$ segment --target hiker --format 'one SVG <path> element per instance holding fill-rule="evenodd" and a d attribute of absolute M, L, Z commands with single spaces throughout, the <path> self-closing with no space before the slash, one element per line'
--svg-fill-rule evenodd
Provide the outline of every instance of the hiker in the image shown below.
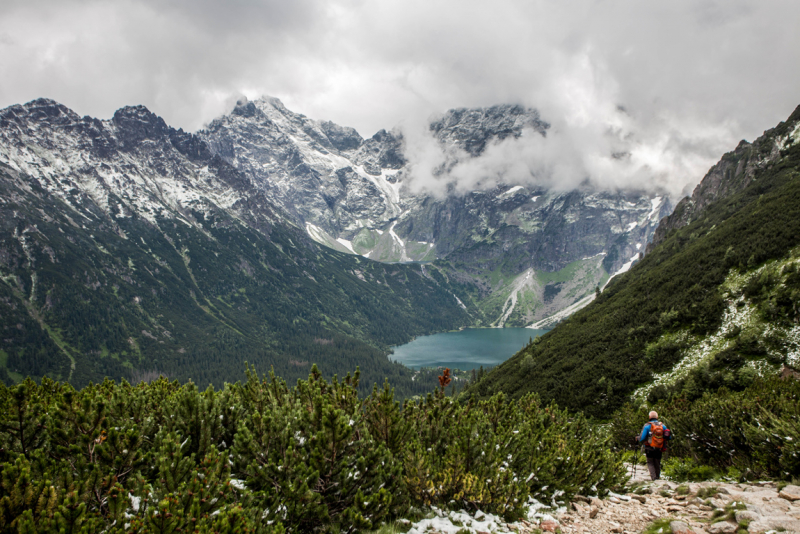
<path fill-rule="evenodd" d="M 672 439 L 671 432 L 663 423 L 659 421 L 657 412 L 651 411 L 649 414 L 649 422 L 643 426 L 642 432 L 639 438 L 639 442 L 644 444 L 645 455 L 647 459 L 647 464 L 651 479 L 654 480 L 660 479 L 662 452 L 666 450 L 667 440 Z"/>

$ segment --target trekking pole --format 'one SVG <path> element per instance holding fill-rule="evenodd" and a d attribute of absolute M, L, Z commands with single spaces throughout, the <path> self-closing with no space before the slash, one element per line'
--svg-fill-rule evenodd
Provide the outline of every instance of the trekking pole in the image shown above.
<path fill-rule="evenodd" d="M 636 475 L 636 471 L 638 463 L 638 455 L 637 453 L 639 452 L 638 441 L 634 441 L 634 445 L 633 466 L 633 474 L 632 478 L 635 483 Z"/>

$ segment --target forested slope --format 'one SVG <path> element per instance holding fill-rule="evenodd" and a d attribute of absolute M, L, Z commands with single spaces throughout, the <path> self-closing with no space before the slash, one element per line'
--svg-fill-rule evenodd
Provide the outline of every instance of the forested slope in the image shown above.
<path fill-rule="evenodd" d="M 713 202 L 691 224 L 668 233 L 665 240 L 627 273 L 611 282 L 596 301 L 492 371 L 469 391 L 472 396 L 483 396 L 500 390 L 516 398 L 532 391 L 572 409 L 580 409 L 595 417 L 606 418 L 637 389 L 682 361 L 696 345 L 714 340 L 706 354 L 705 371 L 695 380 L 710 382 L 729 379 L 732 372 L 758 361 L 768 360 L 772 366 L 793 365 L 798 348 L 793 329 L 800 318 L 800 277 L 796 276 L 797 258 L 792 251 L 800 242 L 800 108 L 785 122 L 768 132 L 748 149 L 725 155 L 747 164 L 748 160 L 766 160 L 766 152 L 779 151 L 778 157 L 754 167 L 754 179 L 744 190 Z M 732 327 L 724 323 L 739 306 L 749 309 L 770 328 Z M 781 259 L 782 268 L 765 278 L 758 269 L 768 262 Z M 722 285 L 736 275 L 742 277 L 748 287 Z M 682 387 L 677 377 L 669 386 Z"/>
<path fill-rule="evenodd" d="M 173 129 L 144 108 L 126 108 L 105 122 L 79 117 L 59 104 L 44 100 L 2 111 L 0 122 L 0 164 L 0 375 L 6 381 L 47 376 L 81 386 L 107 377 L 134 379 L 145 371 L 216 386 L 241 379 L 245 360 L 265 371 L 272 367 L 290 382 L 306 376 L 315 361 L 327 377 L 360 366 L 365 389 L 389 376 L 402 395 L 427 391 L 430 386 L 413 383 L 410 370 L 389 362 L 385 355 L 388 347 L 422 334 L 456 328 L 472 321 L 453 295 L 461 290 L 413 265 L 388 265 L 336 252 L 313 242 L 241 174 L 209 151 L 200 139 Z"/>

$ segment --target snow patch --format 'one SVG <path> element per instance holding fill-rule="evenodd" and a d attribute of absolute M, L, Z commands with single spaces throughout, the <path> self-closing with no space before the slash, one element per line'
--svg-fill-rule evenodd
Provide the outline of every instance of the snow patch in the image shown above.
<path fill-rule="evenodd" d="M 652 220 L 653 217 L 657 215 L 660 208 L 662 204 L 662 196 L 657 196 L 650 200 L 651 204 L 651 210 L 647 217 L 648 220 Z"/>
<path fill-rule="evenodd" d="M 341 238 L 337 238 L 336 241 L 340 243 L 354 254 L 356 254 L 355 250 L 353 248 L 351 241 Z"/>
<path fill-rule="evenodd" d="M 529 325 L 525 328 L 540 329 L 552 328 L 559 322 L 581 309 L 585 307 L 595 299 L 595 294 L 592 293 L 577 302 L 563 309 L 556 313 Z"/>
<path fill-rule="evenodd" d="M 396 241 L 401 247 L 405 248 L 405 244 L 403 240 L 394 232 L 394 227 L 396 226 L 397 222 L 396 220 L 395 222 L 393 222 L 389 230 L 389 233 L 394 241 Z"/>
<path fill-rule="evenodd" d="M 501 200 L 509 198 L 513 196 L 519 191 L 523 189 L 525 187 L 517 185 L 519 186 L 517 186 L 511 187 L 511 188 L 504 192 L 497 195 L 497 200 Z"/>
<path fill-rule="evenodd" d="M 502 328 L 514 309 L 518 300 L 518 294 L 526 285 L 531 286 L 531 278 L 534 271 L 531 267 L 515 279 L 513 283 L 511 293 L 507 298 L 503 306 L 503 312 L 500 318 L 495 323 L 496 327 Z"/>

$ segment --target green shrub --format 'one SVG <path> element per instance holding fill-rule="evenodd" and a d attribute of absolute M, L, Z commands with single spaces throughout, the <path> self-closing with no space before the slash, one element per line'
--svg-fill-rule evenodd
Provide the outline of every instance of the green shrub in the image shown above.
<path fill-rule="evenodd" d="M 314 365 L 308 379 L 291 388 L 272 373 L 262 379 L 248 369 L 247 380 L 217 391 L 160 379 L 135 386 L 108 381 L 79 390 L 45 379 L 40 386 L 30 380 L 10 388 L 0 385 L 0 533 L 68 530 L 64 525 L 93 532 L 151 532 L 210 531 L 280 533 L 285 528 L 305 532 L 347 532 L 369 530 L 385 523 L 384 531 L 391 531 L 395 518 L 420 516 L 419 508 L 429 505 L 483 510 L 517 518 L 531 495 L 543 501 L 567 502 L 575 493 L 603 494 L 625 482 L 621 456 L 610 449 L 606 434 L 581 416 L 541 402 L 535 394 L 511 402 L 501 394 L 484 401 L 461 404 L 440 390 L 401 408 L 388 384 L 365 399 L 358 396 L 359 374 L 327 382 Z"/>
<path fill-rule="evenodd" d="M 758 378 L 741 392 L 722 388 L 715 392 L 708 392 L 693 401 L 681 397 L 658 403 L 651 408 L 667 416 L 666 422 L 673 432 L 674 439 L 669 442 L 670 460 L 665 462 L 665 474 L 679 480 L 701 480 L 713 477 L 716 472 L 737 480 L 760 478 L 800 478 L 800 382 L 775 378 Z M 648 407 L 628 404 L 615 414 L 609 430 L 612 442 L 619 450 L 629 446 L 635 433 L 647 416 Z M 702 464 L 710 467 L 701 470 Z"/>
<path fill-rule="evenodd" d="M 678 482 L 699 481 L 712 480 L 717 474 L 712 467 L 705 465 L 698 465 L 695 461 L 690 458 L 673 458 L 666 459 L 663 463 L 662 468 L 663 474 L 671 480 Z M 684 494 L 688 493 L 688 486 L 681 486 L 686 489 Z"/>

